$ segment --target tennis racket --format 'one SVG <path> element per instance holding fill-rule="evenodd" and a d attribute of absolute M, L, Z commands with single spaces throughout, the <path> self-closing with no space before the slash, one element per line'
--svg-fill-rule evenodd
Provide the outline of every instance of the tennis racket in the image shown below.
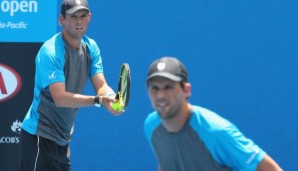
<path fill-rule="evenodd" d="M 121 67 L 119 79 L 118 84 L 118 88 L 116 98 L 116 102 L 112 103 L 112 108 L 115 110 L 123 110 L 127 108 L 129 102 L 130 92 L 130 85 L 131 81 L 130 74 L 130 68 L 128 63 L 123 63 Z"/>

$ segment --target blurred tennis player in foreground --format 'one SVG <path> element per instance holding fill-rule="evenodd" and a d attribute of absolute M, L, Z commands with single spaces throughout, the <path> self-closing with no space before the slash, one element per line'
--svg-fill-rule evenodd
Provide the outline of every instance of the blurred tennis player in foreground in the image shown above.
<path fill-rule="evenodd" d="M 144 127 L 146 136 L 154 152 L 159 164 L 158 169 L 160 171 L 228 171 L 232 170 L 237 171 L 280 171 L 282 170 L 275 161 L 250 139 L 244 136 L 232 123 L 213 112 L 203 107 L 193 105 L 188 102 L 191 92 L 191 85 L 188 81 L 188 74 L 184 65 L 178 59 L 171 57 L 163 57 L 153 62 L 150 67 L 147 77 L 147 86 L 148 92 L 152 105 L 156 111 L 150 114 L 146 119 Z"/>
<path fill-rule="evenodd" d="M 96 42 L 85 35 L 91 18 L 91 14 L 86 0 L 63 0 L 61 7 L 61 14 L 59 20 L 64 30 L 56 34 L 42 45 L 36 58 L 36 66 L 34 96 L 33 102 L 24 119 L 22 127 L 20 143 L 20 171 L 70 171 L 71 167 L 69 143 L 72 137 L 77 111 L 80 107 L 93 106 L 103 106 L 110 112 L 114 114 L 119 114 L 124 111 L 113 110 L 110 103 L 115 101 L 115 93 L 108 85 L 104 77 L 102 61 L 99 48 Z M 90 79 L 97 95 L 84 95 L 83 91 L 88 79 Z"/>

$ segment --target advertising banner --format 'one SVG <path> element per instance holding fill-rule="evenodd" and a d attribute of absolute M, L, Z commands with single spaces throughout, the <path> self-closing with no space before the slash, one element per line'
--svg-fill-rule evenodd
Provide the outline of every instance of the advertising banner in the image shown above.
<path fill-rule="evenodd" d="M 29 0 L 0 0 L 0 86 L 0 149 L 1 153 L 0 160 L 0 170 L 7 171 L 17 171 L 19 167 L 18 163 L 19 157 L 19 134 L 23 119 L 32 102 L 33 96 L 35 65 L 35 57 L 43 42 L 50 38 L 57 30 L 57 23 L 58 19 L 57 14 L 57 1 Z"/>
<path fill-rule="evenodd" d="M 56 31 L 57 23 L 58 19 L 56 14 L 57 2 L 56 0 L 47 1 L 41 0 L 0 0 L 0 42 L 43 42 L 50 37 L 52 33 Z"/>
<path fill-rule="evenodd" d="M 0 56 L 1 61 L 0 66 L 0 150 L 2 155 L 0 157 L 0 162 L 1 170 L 6 171 L 16 171 L 18 168 L 18 154 L 19 150 L 18 146 L 19 142 L 19 135 L 22 121 L 31 103 L 33 95 L 34 73 L 34 66 L 35 64 L 34 59 L 37 52 L 41 45 L 41 43 L 0 43 Z"/>

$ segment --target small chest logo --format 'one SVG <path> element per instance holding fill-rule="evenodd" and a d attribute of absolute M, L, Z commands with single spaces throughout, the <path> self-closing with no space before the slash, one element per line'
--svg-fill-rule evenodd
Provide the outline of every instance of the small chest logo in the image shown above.
<path fill-rule="evenodd" d="M 55 73 L 56 75 L 56 71 L 52 72 L 49 76 L 50 81 L 51 79 L 55 79 L 56 77 Z"/>

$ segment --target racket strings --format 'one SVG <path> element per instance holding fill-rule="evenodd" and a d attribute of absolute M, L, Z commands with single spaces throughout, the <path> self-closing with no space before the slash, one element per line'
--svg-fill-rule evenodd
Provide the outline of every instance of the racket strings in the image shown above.
<path fill-rule="evenodd" d="M 121 96 L 124 107 L 127 107 L 129 98 L 129 92 L 130 80 L 130 76 L 129 69 L 128 65 L 124 65 L 121 76 Z"/>

